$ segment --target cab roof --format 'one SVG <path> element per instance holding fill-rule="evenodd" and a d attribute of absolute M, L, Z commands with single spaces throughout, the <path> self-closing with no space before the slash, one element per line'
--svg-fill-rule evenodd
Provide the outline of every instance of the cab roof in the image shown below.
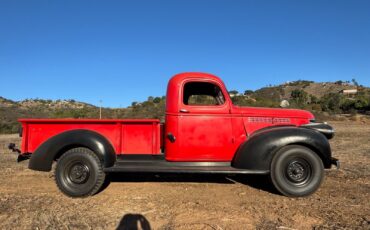
<path fill-rule="evenodd" d="M 214 75 L 208 73 L 198 72 L 183 72 L 185 73 L 180 73 L 175 75 L 169 80 L 169 84 L 175 84 L 180 83 L 189 78 L 194 79 L 198 78 L 202 79 L 207 78 L 205 79 L 213 80 L 217 82 L 223 83 L 221 79 L 218 77 Z"/>
<path fill-rule="evenodd" d="M 195 81 L 199 80 L 200 81 L 212 81 L 220 85 L 221 89 L 226 91 L 226 88 L 222 80 L 218 77 L 214 75 L 208 73 L 196 72 L 183 72 L 185 73 L 180 73 L 175 75 L 169 80 L 167 88 L 166 108 L 166 112 L 169 113 L 176 113 L 180 110 L 178 108 L 181 96 L 180 94 L 181 92 L 181 87 L 183 83 L 184 82 L 188 80 Z M 225 94 L 228 92 L 224 92 Z"/>

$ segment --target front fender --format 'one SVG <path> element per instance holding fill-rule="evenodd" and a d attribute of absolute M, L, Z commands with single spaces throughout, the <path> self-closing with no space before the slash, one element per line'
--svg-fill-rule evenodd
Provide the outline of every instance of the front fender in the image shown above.
<path fill-rule="evenodd" d="M 295 144 L 306 146 L 316 152 L 322 160 L 325 168 L 331 168 L 331 149 L 327 138 L 321 133 L 311 129 L 287 126 L 288 127 L 274 127 L 270 129 L 265 129 L 255 133 L 248 140 L 241 144 L 235 155 L 232 163 L 233 167 L 237 168 L 255 170 L 270 170 L 270 164 L 275 153 L 283 146 Z"/>
<path fill-rule="evenodd" d="M 99 158 L 102 162 L 104 167 L 109 167 L 114 165 L 116 159 L 116 155 L 114 149 L 110 143 L 105 137 L 100 134 L 93 131 L 80 129 L 78 130 L 73 130 L 64 132 L 54 136 L 50 138 L 39 146 L 36 150 L 31 156 L 29 164 L 29 168 L 34 170 L 43 171 L 51 171 L 53 161 L 62 153 L 72 148 L 79 147 L 85 147 L 93 151 Z"/>

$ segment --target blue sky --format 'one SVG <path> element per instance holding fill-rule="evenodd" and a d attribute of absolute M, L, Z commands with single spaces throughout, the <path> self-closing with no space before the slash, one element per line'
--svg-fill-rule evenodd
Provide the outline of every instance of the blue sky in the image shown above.
<path fill-rule="evenodd" d="M 127 106 L 133 101 L 143 101 L 149 96 L 161 96 L 165 94 L 167 81 L 173 75 L 180 72 L 196 71 L 213 73 L 221 77 L 225 82 L 229 90 L 257 89 L 266 85 L 301 79 L 321 81 L 350 80 L 354 78 L 361 84 L 370 86 L 370 1 L 347 0 L 271 1 L 170 0 L 166 1 L 87 1 L 77 0 L 55 1 L 1 0 L 0 5 L 0 77 L 1 81 L 0 96 L 15 100 L 30 98 L 59 99 L 74 99 L 98 105 L 101 99 L 104 106 L 114 107 Z"/>

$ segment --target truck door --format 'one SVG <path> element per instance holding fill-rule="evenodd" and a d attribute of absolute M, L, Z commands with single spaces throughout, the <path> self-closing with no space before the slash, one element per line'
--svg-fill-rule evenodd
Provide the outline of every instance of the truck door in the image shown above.
<path fill-rule="evenodd" d="M 232 140 L 232 128 L 230 110 L 230 102 L 225 100 L 223 89 L 218 83 L 210 80 L 208 81 L 193 81 L 185 82 L 182 88 L 178 120 L 178 154 L 181 159 L 188 161 L 230 161 L 233 155 Z"/>

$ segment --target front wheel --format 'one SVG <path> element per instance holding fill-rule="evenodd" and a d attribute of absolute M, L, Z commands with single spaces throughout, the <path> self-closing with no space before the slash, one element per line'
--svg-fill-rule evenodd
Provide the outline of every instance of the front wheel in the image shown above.
<path fill-rule="evenodd" d="M 58 161 L 55 171 L 55 177 L 56 183 L 58 187 L 62 192 L 68 196 L 73 197 L 83 197 L 91 195 L 97 193 L 104 183 L 105 178 L 105 174 L 103 171 L 101 163 L 99 159 L 94 152 L 86 148 L 75 148 L 68 151 L 62 155 Z"/>
<path fill-rule="evenodd" d="M 274 185 L 279 192 L 287 196 L 294 197 L 300 197 L 309 195 L 315 192 L 320 186 L 324 177 L 324 168 L 323 163 L 318 155 L 310 149 L 303 146 L 296 145 L 292 145 L 281 148 L 275 155 L 271 163 L 270 173 L 271 179 Z"/>

